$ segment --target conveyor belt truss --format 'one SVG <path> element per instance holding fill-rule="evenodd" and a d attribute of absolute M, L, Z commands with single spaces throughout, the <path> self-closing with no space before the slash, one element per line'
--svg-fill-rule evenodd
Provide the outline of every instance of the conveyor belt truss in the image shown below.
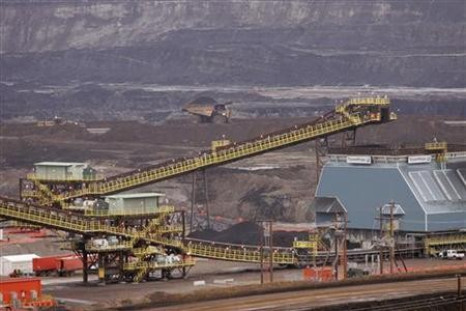
<path fill-rule="evenodd" d="M 24 202 L 2 197 L 0 197 L 0 217 L 16 220 L 23 222 L 50 228 L 86 235 L 106 234 L 125 237 L 131 239 L 140 239 L 144 240 L 149 244 L 157 244 L 181 249 L 183 245 L 181 241 L 173 240 L 161 237 L 157 234 L 152 234 L 145 232 L 110 226 L 103 221 L 97 220 L 83 216 L 81 214 L 35 205 L 28 204 Z M 168 231 L 174 229 L 178 230 L 178 228 L 167 228 Z"/>
<path fill-rule="evenodd" d="M 396 115 L 392 113 L 387 113 L 390 102 L 388 98 L 373 97 L 352 99 L 341 105 L 321 119 L 275 133 L 266 134 L 251 140 L 238 143 L 234 143 L 212 150 L 206 151 L 195 157 L 179 159 L 97 181 L 88 183 L 84 188 L 70 191 L 60 195 L 54 195 L 52 200 L 61 201 L 78 197 L 108 195 L 180 175 L 204 168 L 223 164 L 307 141 L 363 126 L 385 122 L 396 119 Z"/>
<path fill-rule="evenodd" d="M 159 235 L 159 230 L 179 230 L 179 226 L 166 226 L 166 229 L 158 227 L 157 234 L 151 234 L 149 230 L 146 230 L 149 226 L 140 231 L 133 230 L 109 226 L 103 221 L 84 216 L 78 213 L 34 205 L 8 198 L 0 197 L 0 217 L 19 221 L 44 227 L 91 236 L 101 234 L 106 234 L 124 237 L 130 239 L 130 241 L 104 248 L 99 248 L 99 251 L 104 252 L 114 251 L 133 248 L 135 240 L 143 240 L 149 245 L 154 245 L 179 249 L 181 252 L 198 257 L 206 257 L 214 259 L 234 261 L 253 262 L 259 262 L 260 258 L 256 249 L 252 247 L 243 248 L 241 251 L 231 245 L 225 244 L 217 244 L 217 247 L 194 241 L 188 243 L 178 240 L 165 238 Z M 294 259 L 290 249 L 285 253 L 274 253 L 274 262 L 278 264 L 294 264 Z M 143 254 L 147 249 L 138 250 Z M 96 251 L 91 246 L 88 251 Z M 264 258 L 268 258 L 267 253 Z"/>
<path fill-rule="evenodd" d="M 108 246 L 103 248 L 95 249 L 90 245 L 86 249 L 96 252 L 108 252 L 126 249 L 133 249 L 133 251 L 142 255 L 156 252 L 156 250 L 148 248 L 134 249 L 135 240 L 143 240 L 149 245 L 177 248 L 187 255 L 220 260 L 260 263 L 260 249 L 256 246 L 248 246 L 189 239 L 185 241 L 173 240 L 150 234 L 148 230 L 136 231 L 113 227 L 104 224 L 100 221 L 67 211 L 54 210 L 3 197 L 0 197 L 0 217 L 17 220 L 22 222 L 65 231 L 88 235 L 103 233 L 129 238 L 129 240 L 120 244 Z M 314 256 L 298 256 L 293 248 L 274 248 L 273 255 L 273 262 L 277 264 L 294 265 L 312 262 Z M 377 251 L 349 251 L 348 256 L 354 260 L 359 260 L 367 255 L 377 254 Z M 455 242 L 464 243 L 464 236 L 460 237 L 458 241 L 453 236 L 448 238 L 449 243 Z M 422 248 L 413 249 L 401 249 L 396 251 L 400 253 L 418 251 Z M 269 253 L 265 248 L 263 261 L 268 261 Z M 320 252 L 317 256 L 318 261 L 328 255 Z M 133 263 L 134 268 L 144 263 Z"/>
<path fill-rule="evenodd" d="M 463 251 L 466 251 L 466 232 L 462 231 L 463 232 L 448 232 L 432 234 L 428 235 L 424 240 L 425 244 L 425 253 L 431 255 L 437 255 L 438 252 L 447 249 L 455 249 Z"/>

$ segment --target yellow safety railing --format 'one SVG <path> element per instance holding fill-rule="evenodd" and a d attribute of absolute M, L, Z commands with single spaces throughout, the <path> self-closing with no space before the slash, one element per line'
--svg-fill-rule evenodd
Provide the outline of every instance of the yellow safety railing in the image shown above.
<path fill-rule="evenodd" d="M 37 180 L 33 180 L 35 187 L 39 190 L 38 192 L 40 200 L 39 201 L 47 202 L 47 201 L 52 199 L 54 195 L 48 186 L 41 183 Z"/>
<path fill-rule="evenodd" d="M 435 151 L 439 150 L 440 151 L 447 150 L 447 142 L 430 142 L 425 144 L 425 149 L 427 150 L 431 150 Z"/>
<path fill-rule="evenodd" d="M 95 245 L 96 244 L 91 241 L 87 243 L 86 242 L 85 248 L 87 251 L 92 252 L 104 252 L 120 250 L 132 249 L 133 248 L 133 244 L 129 241 L 122 241 L 116 244 Z"/>
<path fill-rule="evenodd" d="M 68 199 L 90 195 L 102 195 L 120 192 L 124 190 L 136 187 L 206 167 L 236 160 L 264 152 L 320 137 L 367 124 L 381 122 L 380 108 L 390 105 L 390 98 L 375 96 L 377 97 L 354 98 L 349 100 L 335 108 L 334 113 L 341 115 L 331 120 L 323 120 L 293 128 L 277 134 L 265 135 L 251 141 L 239 143 L 231 143 L 223 147 L 216 147 L 215 152 L 209 151 L 195 157 L 175 161 L 156 167 L 136 171 L 127 175 L 117 176 L 90 182 L 82 189 L 72 190 L 63 194 L 53 196 L 53 201 L 63 201 Z M 396 120 L 396 114 L 390 113 L 390 120 Z"/>
<path fill-rule="evenodd" d="M 38 191 L 27 189 L 28 190 L 24 189 L 24 191 L 22 188 L 21 192 L 21 196 L 24 197 L 28 197 L 32 198 L 41 197 L 41 196 Z"/>
<path fill-rule="evenodd" d="M 170 262 L 164 261 L 165 262 L 147 261 L 140 261 L 125 263 L 123 269 L 127 271 L 131 271 L 138 270 L 134 278 L 134 282 L 140 282 L 148 272 L 156 270 L 167 269 L 171 269 L 187 267 L 196 265 L 194 259 L 189 259 L 185 260 L 178 261 L 178 260 Z"/>
<path fill-rule="evenodd" d="M 221 247 L 212 245 L 194 242 L 189 242 L 186 246 L 186 250 L 189 256 L 203 257 L 222 260 L 245 262 L 261 262 L 261 256 L 260 249 L 257 249 L 229 247 L 225 245 Z M 295 258 L 291 252 L 283 253 L 285 252 L 273 252 L 273 262 L 279 264 L 295 264 Z M 266 251 L 264 254 L 263 260 L 269 260 L 269 255 Z"/>
<path fill-rule="evenodd" d="M 141 258 L 148 255 L 152 255 L 156 254 L 165 255 L 165 254 L 164 250 L 151 246 L 147 246 L 149 247 L 133 248 L 132 250 L 133 254 L 138 257 Z"/>
<path fill-rule="evenodd" d="M 451 233 L 439 234 L 427 236 L 424 240 L 426 254 L 431 254 L 435 253 L 443 248 L 456 246 L 454 248 L 458 248 L 466 249 L 466 231 L 461 233 Z"/>
<path fill-rule="evenodd" d="M 382 97 L 378 96 L 376 97 L 369 97 L 353 98 L 346 101 L 342 104 L 338 105 L 334 110 L 338 113 L 348 113 L 347 109 L 348 109 L 349 106 L 387 106 L 391 103 L 390 99 L 386 96 Z"/>
<path fill-rule="evenodd" d="M 88 176 L 81 178 L 77 178 L 73 176 L 72 177 L 56 178 L 48 178 L 41 176 L 40 176 L 35 173 L 28 173 L 27 175 L 27 179 L 35 181 L 44 181 L 65 182 L 84 182 L 95 181 L 100 180 L 104 178 L 104 176 L 99 174 Z"/>
<path fill-rule="evenodd" d="M 138 216 L 147 215 L 166 214 L 175 212 L 175 207 L 173 206 L 160 206 L 157 210 L 149 212 L 131 211 L 120 211 L 104 210 L 100 210 L 90 209 L 84 210 L 84 215 L 86 216 L 99 217 L 104 217 L 127 216 Z"/>
<path fill-rule="evenodd" d="M 312 249 L 313 249 L 317 247 L 317 243 L 314 241 L 294 241 L 293 243 L 293 247 L 295 248 Z"/>
<path fill-rule="evenodd" d="M 67 212 L 38 207 L 39 206 L 29 206 L 25 203 L 21 202 L 11 201 L 0 198 L 0 217 L 17 220 L 46 227 L 59 229 L 70 232 L 76 232 L 82 234 L 99 234 L 114 235 L 129 238 L 131 241 L 108 246 L 107 249 L 114 248 L 133 248 L 137 240 L 144 240 L 146 243 L 174 247 L 184 251 L 194 256 L 204 257 L 234 261 L 260 262 L 260 251 L 249 248 L 241 249 L 224 245 L 220 247 L 196 242 L 191 242 L 186 245 L 180 240 L 172 239 L 162 236 L 162 232 L 171 232 L 174 230 L 182 230 L 181 226 L 174 225 L 154 226 L 150 225 L 139 231 L 134 228 L 128 229 L 110 226 L 104 223 L 88 219 L 84 217 Z M 294 264 L 294 255 L 290 252 L 276 252 L 273 253 L 273 260 L 276 263 L 287 264 Z M 89 251 L 97 251 L 102 248 L 88 244 Z M 147 254 L 147 250 L 140 249 L 141 255 Z M 268 258 L 269 254 L 265 253 L 264 258 Z M 150 231 L 154 227 L 155 233 Z"/>
<path fill-rule="evenodd" d="M 466 244 L 466 233 L 462 234 L 460 234 L 448 235 L 436 237 L 430 237 L 426 238 L 426 244 L 433 246 L 441 245 L 462 244 Z"/>
<path fill-rule="evenodd" d="M 374 97 L 370 97 L 356 98 L 352 98 L 347 101 L 348 105 L 355 105 L 359 106 L 366 105 L 390 105 L 391 101 L 390 100 L 387 96 L 382 97 L 378 96 Z"/>
<path fill-rule="evenodd" d="M 175 247 L 182 249 L 183 245 L 181 241 L 169 239 L 153 233 L 137 231 L 136 229 L 127 229 L 118 227 L 114 227 L 95 221 L 80 217 L 76 215 L 69 215 L 65 212 L 45 209 L 34 206 L 29 206 L 25 203 L 6 201 L 0 199 L 0 217 L 13 219 L 46 227 L 51 227 L 67 231 L 82 233 L 103 233 L 137 239 L 143 239 L 149 243 L 160 244 Z M 178 226 L 167 226 L 161 229 L 167 232 L 171 232 L 183 229 Z"/>
<path fill-rule="evenodd" d="M 137 257 L 139 262 L 143 262 L 148 259 L 150 260 L 150 256 L 156 254 L 166 254 L 163 250 L 156 249 L 152 249 L 151 246 L 144 246 L 139 248 L 133 249 L 133 254 Z M 150 223 L 142 230 L 141 234 L 148 236 L 152 233 L 155 228 L 156 230 L 156 234 L 160 236 L 160 234 L 167 232 L 162 227 L 168 227 L 165 225 L 161 226 L 161 221 L 158 217 L 153 219 L 151 219 Z M 142 280 L 146 276 L 150 269 L 148 266 L 143 266 L 137 273 L 134 278 L 135 281 L 138 282 Z M 134 246 L 137 241 L 139 240 L 139 236 L 132 236 L 130 243 Z M 166 214 L 157 214 L 160 218 Z M 179 226 L 181 231 L 184 229 L 180 226 Z"/>
<path fill-rule="evenodd" d="M 140 261 L 125 263 L 123 267 L 124 270 L 138 270 L 146 268 L 153 270 L 171 268 L 186 267 L 195 265 L 195 260 L 191 258 L 185 260 L 177 261 L 169 262 L 171 263 L 166 262 L 160 263 L 162 262 L 148 261 Z"/>
<path fill-rule="evenodd" d="M 218 150 L 214 153 L 207 152 L 197 157 L 176 162 L 171 165 L 167 165 L 144 171 L 139 172 L 126 176 L 107 181 L 92 183 L 86 188 L 81 190 L 72 191 L 61 196 L 56 196 L 54 200 L 63 200 L 69 198 L 93 194 L 100 195 L 117 192 L 140 185 L 152 182 L 187 172 L 196 170 L 200 168 L 219 164 L 260 153 L 266 151 L 340 131 L 367 123 L 376 122 L 380 121 L 380 115 L 375 114 L 362 117 L 357 114 L 348 117 L 342 120 L 332 120 L 317 124 L 295 129 L 285 133 L 272 136 L 268 136 L 262 139 L 237 145 L 232 144 L 230 148 Z"/>

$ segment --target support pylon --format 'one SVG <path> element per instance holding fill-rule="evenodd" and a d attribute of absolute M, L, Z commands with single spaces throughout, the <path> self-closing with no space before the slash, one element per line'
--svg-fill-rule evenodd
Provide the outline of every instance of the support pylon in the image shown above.
<path fill-rule="evenodd" d="M 193 172 L 192 176 L 191 201 L 190 230 L 190 232 L 197 230 L 201 230 L 210 229 L 210 216 L 209 205 L 208 186 L 207 175 L 206 170 L 202 170 Z"/>

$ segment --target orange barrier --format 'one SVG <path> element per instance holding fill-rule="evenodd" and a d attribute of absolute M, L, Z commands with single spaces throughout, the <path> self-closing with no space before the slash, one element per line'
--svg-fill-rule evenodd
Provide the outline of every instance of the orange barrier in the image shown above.
<path fill-rule="evenodd" d="M 332 269 L 328 267 L 317 268 L 313 268 L 307 267 L 303 269 L 303 279 L 306 280 L 312 280 L 320 282 L 323 281 L 328 281 L 333 279 L 333 276 Z"/>
<path fill-rule="evenodd" d="M 0 279 L 0 291 L 3 301 L 3 306 L 16 308 L 20 307 L 49 306 L 54 306 L 55 302 L 53 298 L 46 295 L 42 295 L 42 287 L 41 280 L 37 278 L 16 278 L 12 279 Z"/>

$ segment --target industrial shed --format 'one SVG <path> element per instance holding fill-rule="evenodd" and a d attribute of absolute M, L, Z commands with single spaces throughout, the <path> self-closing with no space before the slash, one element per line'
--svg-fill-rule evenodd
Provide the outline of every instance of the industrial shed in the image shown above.
<path fill-rule="evenodd" d="M 429 231 L 454 230 L 466 228 L 466 153 L 447 154 L 448 162 L 441 165 L 435 161 L 433 156 L 424 154 L 409 155 L 330 154 L 329 159 L 323 168 L 316 193 L 316 198 L 327 197 L 335 197 L 348 212 L 349 228 L 362 229 L 374 229 L 378 226 L 376 218 L 379 208 L 392 201 L 396 203 L 402 210 L 404 214 L 400 216 L 400 230 L 407 231 Z"/>
<path fill-rule="evenodd" d="M 8 276 L 10 274 L 15 270 L 19 270 L 24 273 L 33 273 L 33 269 L 32 260 L 35 258 L 39 258 L 39 256 L 35 254 L 24 254 L 20 255 L 16 255 L 4 256 L 0 257 L 0 275 L 4 276 Z"/>
<path fill-rule="evenodd" d="M 152 213 L 157 212 L 160 205 L 160 198 L 166 195 L 159 193 L 151 192 L 149 193 L 145 193 L 123 194 L 107 196 L 106 195 L 105 200 L 108 204 L 109 212 L 112 213 Z"/>
<path fill-rule="evenodd" d="M 36 179 L 43 180 L 55 180 L 59 181 L 78 180 L 90 180 L 95 179 L 96 175 L 96 171 L 90 167 L 87 163 L 71 162 L 40 162 L 34 164 L 34 173 L 32 177 Z"/>

